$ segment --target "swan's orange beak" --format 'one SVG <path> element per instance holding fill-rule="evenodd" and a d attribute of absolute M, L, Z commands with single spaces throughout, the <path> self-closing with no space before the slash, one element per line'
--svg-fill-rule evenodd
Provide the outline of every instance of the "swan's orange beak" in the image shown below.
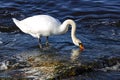
<path fill-rule="evenodd" d="M 79 46 L 80 47 L 80 51 L 83 51 L 85 49 L 82 43 L 80 43 Z"/>

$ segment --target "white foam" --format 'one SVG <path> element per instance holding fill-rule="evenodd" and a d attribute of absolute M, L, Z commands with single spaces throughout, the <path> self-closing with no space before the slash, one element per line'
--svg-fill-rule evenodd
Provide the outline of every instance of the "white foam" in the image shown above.
<path fill-rule="evenodd" d="M 106 71 L 120 71 L 119 67 L 120 69 L 120 63 L 117 63 L 117 64 L 110 67 L 106 67 L 99 70 Z"/>
<path fill-rule="evenodd" d="M 4 42 L 0 41 L 0 45 L 1 44 Z"/>
<path fill-rule="evenodd" d="M 7 70 L 8 69 L 7 65 L 3 62 L 1 62 L 0 65 L 0 70 Z"/>

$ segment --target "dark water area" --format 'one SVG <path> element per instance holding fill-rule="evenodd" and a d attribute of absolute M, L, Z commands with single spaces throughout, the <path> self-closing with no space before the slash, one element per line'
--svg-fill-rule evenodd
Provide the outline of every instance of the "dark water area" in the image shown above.
<path fill-rule="evenodd" d="M 67 19 L 74 19 L 77 24 L 77 30 L 76 34 L 78 38 L 82 41 L 85 47 L 85 51 L 84 51 L 80 54 L 80 58 L 77 58 L 83 63 L 95 63 L 94 69 L 96 69 L 94 71 L 86 72 L 82 74 L 78 74 L 74 76 L 66 77 L 65 76 L 65 80 L 119 80 L 120 78 L 120 0 L 48 0 L 11 0 L 1 0 L 0 3 L 0 64 L 1 66 L 4 62 L 7 66 L 7 61 L 11 62 L 9 66 L 18 63 L 19 65 L 21 60 L 25 63 L 24 59 L 29 56 L 33 56 L 40 55 L 37 53 L 44 54 L 54 53 L 57 54 L 64 59 L 64 56 L 67 57 L 68 60 L 73 50 L 78 48 L 73 44 L 71 39 L 70 32 L 70 28 L 67 33 L 63 35 L 53 36 L 52 35 L 49 39 L 50 45 L 51 46 L 49 50 L 45 51 L 43 51 L 39 50 L 38 43 L 37 39 L 36 39 L 29 35 L 22 33 L 13 22 L 11 18 L 16 18 L 19 20 L 35 15 L 44 14 L 50 15 L 58 19 L 62 22 Z M 21 69 L 22 64 L 17 67 L 18 68 L 14 68 L 7 70 L 0 70 L 0 78 L 14 78 L 13 74 L 18 73 L 14 71 L 19 71 L 19 67 Z M 22 76 L 21 78 L 29 79 L 33 80 L 35 76 L 31 77 Z M 38 77 L 42 80 L 44 78 L 39 75 Z M 28 67 L 26 63 L 22 68 Z M 45 40 L 43 37 L 42 41 L 44 44 Z M 24 54 L 25 54 L 24 58 L 20 56 Z"/>

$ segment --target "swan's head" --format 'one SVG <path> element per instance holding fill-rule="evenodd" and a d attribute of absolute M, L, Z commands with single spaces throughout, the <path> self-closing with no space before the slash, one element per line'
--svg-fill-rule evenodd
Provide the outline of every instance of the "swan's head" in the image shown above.
<path fill-rule="evenodd" d="M 74 39 L 73 42 L 76 46 L 80 46 L 79 47 L 82 52 L 84 49 L 84 47 L 82 43 L 79 39 Z"/>

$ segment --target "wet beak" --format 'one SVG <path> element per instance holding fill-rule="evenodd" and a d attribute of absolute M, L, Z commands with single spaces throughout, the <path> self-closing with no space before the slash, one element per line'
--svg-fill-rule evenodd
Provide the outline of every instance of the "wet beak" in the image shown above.
<path fill-rule="evenodd" d="M 82 43 L 80 45 L 79 43 L 80 50 L 83 51 L 85 49 Z"/>

